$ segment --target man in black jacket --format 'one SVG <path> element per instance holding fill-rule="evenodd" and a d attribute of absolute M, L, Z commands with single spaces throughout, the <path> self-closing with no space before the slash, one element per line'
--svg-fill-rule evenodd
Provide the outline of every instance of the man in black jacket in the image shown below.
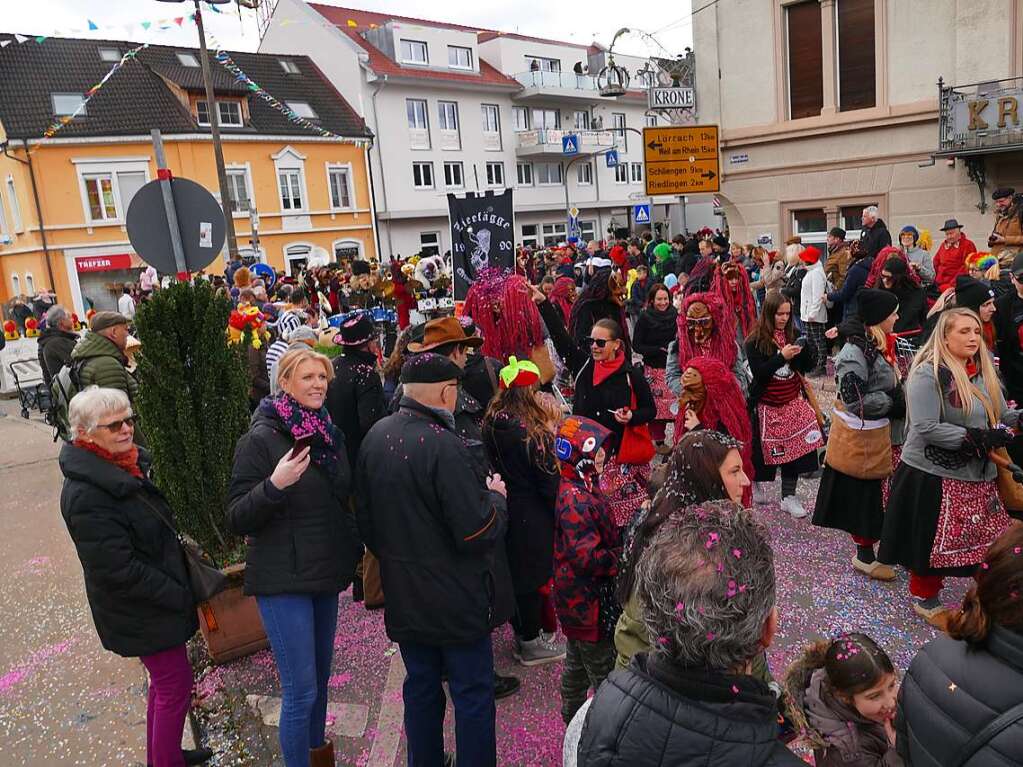
<path fill-rule="evenodd" d="M 326 405 L 333 421 L 343 432 L 350 465 L 355 465 L 362 440 L 374 424 L 388 414 L 383 391 L 382 381 L 377 371 L 379 345 L 372 319 L 368 314 L 360 312 L 342 324 L 336 341 L 342 346 L 342 354 L 333 361 L 335 377 L 329 385 L 326 397 Z"/>
<path fill-rule="evenodd" d="M 467 445 L 455 432 L 453 412 L 463 371 L 449 359 L 433 353 L 420 353 L 406 362 L 401 372 L 405 392 L 398 412 L 378 422 L 364 439 L 357 464 L 357 512 L 359 528 L 367 547 L 379 559 L 386 602 L 384 621 L 389 639 L 398 643 L 408 673 L 403 690 L 409 759 L 411 764 L 440 765 L 443 761 L 443 725 L 446 701 L 440 679 L 446 673 L 455 710 L 458 764 L 486 767 L 496 766 L 496 749 L 493 656 L 490 631 L 510 618 L 513 600 L 506 562 L 496 554 L 503 543 L 507 522 L 504 484 L 499 475 L 485 476 L 471 457 Z"/>
<path fill-rule="evenodd" d="M 46 388 L 49 390 L 53 376 L 57 375 L 63 366 L 71 364 L 71 353 L 79 339 L 78 335 L 73 332 L 73 321 L 70 313 L 62 305 L 54 305 L 46 312 L 46 327 L 42 332 L 38 340 L 38 359 Z"/>
<path fill-rule="evenodd" d="M 884 221 L 879 218 L 879 211 L 877 207 L 872 205 L 863 209 L 861 216 L 861 222 L 862 228 L 860 238 L 861 247 L 870 264 L 882 249 L 892 244 L 891 236 Z"/>
<path fill-rule="evenodd" d="M 750 674 L 754 662 L 771 643 L 778 625 L 773 558 L 765 527 L 750 514 L 728 501 L 714 501 L 687 508 L 686 513 L 663 524 L 638 563 L 638 591 L 647 632 L 658 639 L 654 651 L 635 655 L 628 669 L 613 672 L 597 692 L 587 714 L 578 748 L 578 767 L 672 767 L 689 764 L 704 767 L 795 767 L 804 763 L 778 740 L 778 699 L 767 685 Z"/>

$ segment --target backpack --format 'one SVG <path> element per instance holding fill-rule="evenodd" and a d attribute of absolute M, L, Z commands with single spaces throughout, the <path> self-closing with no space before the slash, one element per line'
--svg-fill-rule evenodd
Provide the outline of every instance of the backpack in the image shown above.
<path fill-rule="evenodd" d="M 807 271 L 804 267 L 797 266 L 793 270 L 785 279 L 782 287 L 781 292 L 787 299 L 794 304 L 794 314 L 798 315 L 798 311 L 802 290 L 802 281 Z"/>
<path fill-rule="evenodd" d="M 74 436 L 71 432 L 68 413 L 69 404 L 71 400 L 81 389 L 81 370 L 85 360 L 79 360 L 63 366 L 60 370 L 52 379 L 50 392 L 51 396 L 52 422 L 55 428 L 54 443 L 59 438 L 67 442 L 73 441 Z"/>

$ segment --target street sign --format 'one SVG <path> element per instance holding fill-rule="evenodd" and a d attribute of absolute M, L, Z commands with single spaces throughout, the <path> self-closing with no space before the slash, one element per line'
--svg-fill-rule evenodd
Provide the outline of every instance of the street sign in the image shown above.
<path fill-rule="evenodd" d="M 574 155 L 579 153 L 579 137 L 573 133 L 562 137 L 563 150 L 563 154 L 568 155 Z"/>
<path fill-rule="evenodd" d="M 671 126 L 667 127 L 648 127 L 643 129 L 645 172 L 646 195 L 676 195 L 720 191 L 718 126 Z"/>
<path fill-rule="evenodd" d="M 651 110 L 665 110 L 686 108 L 691 109 L 695 107 L 695 92 L 693 88 L 683 87 L 655 87 L 648 90 L 648 105 Z"/>
<path fill-rule="evenodd" d="M 611 168 L 616 167 L 619 163 L 619 158 L 617 149 L 612 149 L 605 152 L 606 163 L 606 167 Z"/>
<path fill-rule="evenodd" d="M 570 217 L 573 218 L 578 218 L 579 213 L 579 209 L 575 206 L 572 206 L 569 210 Z"/>
<path fill-rule="evenodd" d="M 633 222 L 636 224 L 649 224 L 651 219 L 650 216 L 650 204 L 639 204 L 633 206 Z"/>

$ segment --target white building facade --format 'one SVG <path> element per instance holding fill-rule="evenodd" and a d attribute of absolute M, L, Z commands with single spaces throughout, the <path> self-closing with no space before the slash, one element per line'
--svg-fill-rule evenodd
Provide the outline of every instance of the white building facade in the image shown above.
<path fill-rule="evenodd" d="M 644 193 L 641 130 L 658 118 L 647 114 L 646 92 L 636 85 L 635 75 L 647 60 L 616 55 L 615 59 L 633 74 L 633 89 L 620 98 L 602 98 L 597 90 L 595 74 L 606 62 L 603 49 L 348 9 L 306 4 L 301 0 L 280 0 L 261 41 L 260 53 L 306 53 L 364 118 L 376 137 L 371 156 L 376 211 L 383 254 L 443 253 L 450 249 L 446 195 L 514 188 L 515 242 L 540 246 L 564 241 L 568 234 L 567 211 L 576 207 L 581 239 L 602 239 L 611 230 L 643 230 L 632 220 L 633 205 L 650 202 Z M 692 229 L 717 223 L 708 200 L 688 206 L 687 226 Z M 563 136 L 575 135 L 580 146 L 577 156 L 563 153 Z M 653 221 L 666 223 L 672 211 L 664 204 L 653 206 Z M 618 149 L 619 166 L 608 168 L 603 152 Z"/>
<path fill-rule="evenodd" d="M 939 79 L 974 94 L 997 90 L 994 81 L 1023 76 L 1023 1 L 1010 0 L 762 0 L 753 3 L 721 2 L 692 16 L 701 121 L 721 125 L 722 202 L 733 238 L 747 241 L 768 233 L 776 244 L 797 233 L 807 242 L 822 243 L 828 228 L 838 225 L 858 237 L 862 207 L 876 203 L 893 235 L 906 224 L 929 229 L 937 243 L 944 220 L 956 217 L 972 241 L 983 249 L 991 228 L 990 192 L 997 186 L 1014 186 L 1023 192 L 1023 167 L 1018 119 L 1014 139 L 1000 140 L 998 153 L 981 150 L 939 152 Z M 995 128 L 998 93 L 990 99 L 989 122 Z M 988 210 L 980 210 L 982 194 Z"/>

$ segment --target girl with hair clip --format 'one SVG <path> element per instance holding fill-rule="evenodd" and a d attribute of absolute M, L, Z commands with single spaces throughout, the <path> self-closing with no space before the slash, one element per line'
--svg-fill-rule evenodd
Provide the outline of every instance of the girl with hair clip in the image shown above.
<path fill-rule="evenodd" d="M 989 546 L 1012 523 L 999 496 L 996 465 L 989 454 L 1011 443 L 1015 435 L 1006 427 L 1018 428 L 1021 412 L 1007 407 L 990 352 L 983 339 L 980 319 L 971 309 L 955 308 L 943 311 L 930 338 L 916 356 L 906 384 L 908 427 L 899 465 L 892 480 L 878 557 L 882 562 L 902 565 L 909 570 L 914 611 L 933 625 L 943 629 L 950 615 L 939 599 L 944 576 L 973 576 Z"/>
<path fill-rule="evenodd" d="M 948 620 L 948 634 L 928 642 L 913 659 L 904 681 L 896 722 L 898 751 L 909 765 L 992 765 L 1023 764 L 1023 644 L 1023 527 L 1014 526 L 991 546 L 960 609 Z"/>
<path fill-rule="evenodd" d="M 819 641 L 807 647 L 801 657 L 786 671 L 785 686 L 795 724 L 805 743 L 813 748 L 816 767 L 901 767 L 904 763 L 895 748 L 896 736 L 894 724 L 899 683 L 891 658 L 869 637 L 857 632 L 843 635 L 832 641 Z"/>

